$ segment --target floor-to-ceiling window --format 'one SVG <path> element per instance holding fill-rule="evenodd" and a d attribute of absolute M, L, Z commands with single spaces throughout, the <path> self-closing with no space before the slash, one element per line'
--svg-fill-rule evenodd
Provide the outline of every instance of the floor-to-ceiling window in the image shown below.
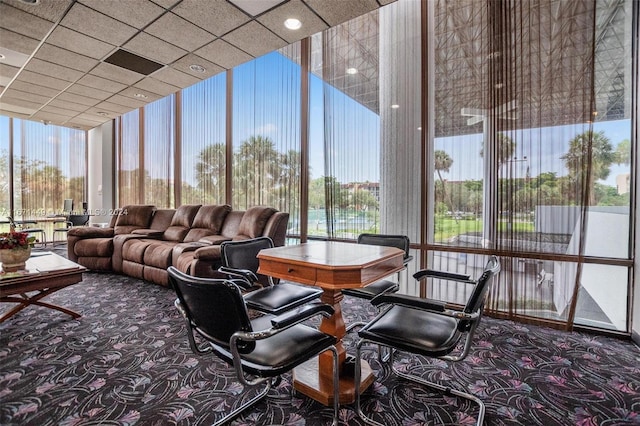
<path fill-rule="evenodd" d="M 174 199 L 174 169 L 175 155 L 174 151 L 175 145 L 175 95 L 171 95 L 145 106 L 144 113 L 144 204 L 152 204 L 164 208 L 175 206 Z"/>

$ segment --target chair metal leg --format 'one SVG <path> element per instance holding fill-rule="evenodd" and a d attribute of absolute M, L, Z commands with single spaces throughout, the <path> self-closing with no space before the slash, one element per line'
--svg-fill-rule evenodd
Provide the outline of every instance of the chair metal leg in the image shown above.
<path fill-rule="evenodd" d="M 486 409 L 484 403 L 474 395 L 444 386 L 437 383 L 431 382 L 421 378 L 404 373 L 396 369 L 393 365 L 394 348 L 389 348 L 387 361 L 382 366 L 390 369 L 396 375 L 405 379 L 437 390 L 449 395 L 453 395 L 470 401 L 478 405 L 479 409 L 476 426 L 481 426 L 483 422 Z M 361 408 L 359 387 L 356 386 L 355 394 L 356 404 L 356 413 L 365 423 L 377 426 L 386 426 L 366 416 Z M 360 367 L 361 348 L 362 344 L 369 341 L 362 339 L 358 342 L 356 350 L 355 383 L 359 383 L 361 374 Z M 382 346 L 378 345 L 380 350 Z"/>
<path fill-rule="evenodd" d="M 268 379 L 267 384 L 263 390 L 257 395 L 247 402 L 243 404 L 239 407 L 235 409 L 230 413 L 226 415 L 221 419 L 215 422 L 212 426 L 219 426 L 225 424 L 240 414 L 244 411 L 250 408 L 258 402 L 265 398 L 270 390 L 272 386 L 273 381 Z"/>
<path fill-rule="evenodd" d="M 333 417 L 332 426 L 338 426 L 339 422 L 339 362 L 339 358 L 337 350 L 334 345 L 330 349 L 333 355 L 333 381 L 334 385 L 333 388 L 334 394 L 333 392 L 334 406 L 333 405 L 334 412 Z"/>

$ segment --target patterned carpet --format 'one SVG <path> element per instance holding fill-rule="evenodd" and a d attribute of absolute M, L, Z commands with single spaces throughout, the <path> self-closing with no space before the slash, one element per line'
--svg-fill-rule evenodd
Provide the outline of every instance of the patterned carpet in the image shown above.
<path fill-rule="evenodd" d="M 0 325 L 0 425 L 209 425 L 248 393 L 234 382 L 233 371 L 212 357 L 197 357 L 189 349 L 182 320 L 173 306 L 174 295 L 170 290 L 132 278 L 107 274 L 87 273 L 83 282 L 54 294 L 49 300 L 80 312 L 83 316 L 76 320 L 59 312 L 37 307 L 30 307 Z M 631 343 L 601 336 L 563 332 L 484 317 L 471 354 L 465 361 L 450 366 L 444 362 L 404 356 L 398 358 L 401 367 L 438 382 L 466 388 L 481 398 L 487 406 L 485 425 L 607 425 L 640 424 L 640 351 Z M 364 410 L 385 425 L 472 425 L 477 411 L 471 404 L 427 390 L 394 377 L 380 377 L 381 368 L 372 351 L 364 354 L 378 375 L 375 385 L 365 395 Z M 292 391 L 289 375 L 254 410 L 234 421 L 234 425 L 330 425 L 332 410 Z M 357 299 L 344 298 L 343 309 L 347 323 L 372 316 L 374 309 Z M 350 405 L 341 408 L 341 424 L 362 425 Z M 353 348 L 353 336 L 346 340 L 346 348 Z"/>

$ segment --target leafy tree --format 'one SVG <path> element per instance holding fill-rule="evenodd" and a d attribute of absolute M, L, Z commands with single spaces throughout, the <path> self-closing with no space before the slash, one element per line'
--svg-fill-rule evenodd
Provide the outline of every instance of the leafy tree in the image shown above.
<path fill-rule="evenodd" d="M 225 191 L 226 151 L 225 144 L 212 144 L 207 146 L 198 154 L 195 169 L 195 174 L 197 186 L 201 191 L 201 197 L 200 202 L 209 203 L 223 203 L 225 199 Z"/>
<path fill-rule="evenodd" d="M 452 202 L 450 194 L 447 193 L 445 183 L 441 173 L 444 172 L 448 173 L 453 163 L 453 159 L 443 150 L 435 150 L 434 154 L 435 164 L 435 169 L 441 184 L 443 198 L 448 204 L 449 209 L 453 212 L 454 210 L 453 202 Z"/>
<path fill-rule="evenodd" d="M 609 175 L 610 171 L 610 167 L 616 160 L 616 154 L 609 139 L 602 131 L 594 133 L 591 129 L 574 137 L 569 143 L 569 151 L 561 157 L 569 171 L 569 176 L 577 181 L 579 186 L 586 184 L 589 192 L 588 201 L 590 205 L 595 205 L 595 194 L 594 189 L 596 180 L 605 180 Z"/>
<path fill-rule="evenodd" d="M 506 135 L 502 133 L 496 133 L 497 149 L 497 158 L 499 166 L 507 162 L 512 157 L 515 150 L 516 144 L 511 138 Z M 484 147 L 482 147 L 480 152 L 480 156 L 483 157 L 484 152 Z"/>
<path fill-rule="evenodd" d="M 617 145 L 615 154 L 616 158 L 615 162 L 618 164 L 622 164 L 629 165 L 631 161 L 631 144 L 629 139 L 625 139 Z"/>
<path fill-rule="evenodd" d="M 276 150 L 273 142 L 270 138 L 261 136 L 251 136 L 241 144 L 238 151 L 234 156 L 234 191 L 233 195 L 234 205 L 240 208 L 245 208 L 251 205 L 269 205 L 274 203 L 269 194 L 273 192 L 279 176 L 279 154 Z"/>

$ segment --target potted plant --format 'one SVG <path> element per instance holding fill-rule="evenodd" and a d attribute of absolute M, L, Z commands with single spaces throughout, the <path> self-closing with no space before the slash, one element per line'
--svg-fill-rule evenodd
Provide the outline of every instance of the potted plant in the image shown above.
<path fill-rule="evenodd" d="M 0 233 L 0 262 L 2 262 L 2 268 L 4 272 L 13 272 L 24 269 L 26 260 L 31 256 L 31 249 L 36 239 L 34 236 L 30 236 L 27 232 L 13 231 L 13 230 L 7 233 Z"/>

